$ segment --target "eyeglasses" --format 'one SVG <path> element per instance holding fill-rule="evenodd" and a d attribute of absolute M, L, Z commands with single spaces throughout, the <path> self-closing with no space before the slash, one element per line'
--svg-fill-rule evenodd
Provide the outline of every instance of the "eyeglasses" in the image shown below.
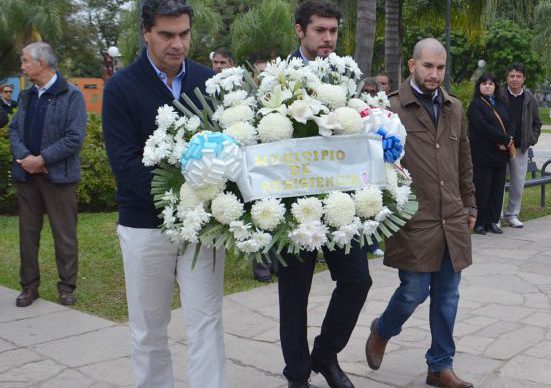
<path fill-rule="evenodd" d="M 3 93 L 10 93 L 10 94 L 14 91 L 10 90 L 3 90 Z"/>

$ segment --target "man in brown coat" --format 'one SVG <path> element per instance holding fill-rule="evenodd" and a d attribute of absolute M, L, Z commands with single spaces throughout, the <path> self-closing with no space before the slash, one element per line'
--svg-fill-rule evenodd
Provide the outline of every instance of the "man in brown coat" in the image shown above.
<path fill-rule="evenodd" d="M 433 38 L 420 40 L 414 48 L 413 57 L 408 62 L 411 75 L 390 98 L 391 109 L 398 114 L 407 131 L 407 140 L 403 164 L 411 174 L 419 205 L 419 211 L 402 230 L 389 239 L 386 250 L 384 264 L 399 269 L 400 286 L 396 290 L 383 314 L 372 322 L 370 335 L 366 344 L 366 355 L 369 366 L 373 369 L 378 369 L 382 361 L 386 344 L 390 338 L 400 333 L 402 326 L 420 304 L 430 295 L 430 323 L 432 343 L 426 354 L 426 361 L 428 365 L 427 384 L 447 388 L 467 388 L 473 385 L 458 378 L 451 369 L 455 352 L 453 333 L 459 298 L 458 289 L 462 270 L 472 263 L 470 230 L 474 227 L 476 213 L 471 158 L 462 106 L 460 102 L 440 88 L 444 76 L 446 61 L 446 52 L 441 43 Z"/>

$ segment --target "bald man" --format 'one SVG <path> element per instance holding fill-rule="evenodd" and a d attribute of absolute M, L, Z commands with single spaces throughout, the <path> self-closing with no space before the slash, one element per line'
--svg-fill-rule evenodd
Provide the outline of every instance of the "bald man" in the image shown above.
<path fill-rule="evenodd" d="M 411 75 L 400 87 L 398 91 L 390 95 L 391 110 L 399 114 L 408 134 L 403 164 L 411 174 L 420 210 L 402 229 L 388 240 L 383 264 L 398 269 L 400 283 L 384 312 L 372 322 L 370 335 L 366 344 L 366 355 L 369 366 L 374 370 L 380 367 L 386 346 L 390 338 L 399 334 L 403 325 L 419 305 L 430 296 L 429 322 L 432 339 L 430 347 L 425 355 L 428 368 L 426 383 L 433 386 L 449 388 L 468 388 L 474 385 L 458 378 L 452 369 L 455 350 L 453 332 L 458 306 L 461 271 L 472 263 L 470 231 L 473 227 L 476 217 L 474 190 L 472 180 L 472 165 L 463 111 L 460 101 L 449 95 L 441 87 L 446 65 L 446 52 L 441 43 L 434 39 L 423 39 L 416 44 L 412 58 L 407 61 Z"/>

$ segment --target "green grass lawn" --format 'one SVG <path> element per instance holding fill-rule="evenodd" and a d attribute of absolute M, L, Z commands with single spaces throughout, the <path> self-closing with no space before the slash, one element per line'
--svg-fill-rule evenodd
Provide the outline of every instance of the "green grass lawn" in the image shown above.
<path fill-rule="evenodd" d="M 127 311 L 123 268 L 116 230 L 117 213 L 81 213 L 79 217 L 78 231 L 79 241 L 79 275 L 76 294 L 78 298 L 76 309 L 118 321 L 127 321 Z M 18 246 L 19 237 L 17 216 L 0 216 L 0 229 L 3 235 L 0 244 L 0 285 L 18 290 L 19 253 Z M 57 291 L 56 284 L 58 279 L 54 256 L 53 240 L 48 222 L 45 222 L 41 237 L 40 258 L 41 276 L 40 297 L 52 301 L 57 301 Z M 225 275 L 225 294 L 233 293 L 264 285 L 253 279 L 250 263 L 229 257 L 226 264 Z M 175 291 L 174 307 L 178 307 L 179 301 Z"/>
<path fill-rule="evenodd" d="M 116 231 L 117 213 L 84 213 L 79 215 L 78 233 L 79 239 L 79 275 L 77 293 L 78 301 L 74 308 L 115 321 L 127 321 L 127 313 L 123 269 Z M 18 246 L 19 238 L 17 216 L 0 216 L 0 228 L 2 235 L 0 242 L 0 285 L 18 290 L 19 253 Z M 57 270 L 55 264 L 53 242 L 49 225 L 45 222 L 41 240 L 40 255 L 41 277 L 40 296 L 46 300 L 57 301 Z M 250 263 L 228 256 L 225 267 L 225 295 L 265 285 L 253 279 Z M 539 207 L 540 195 L 540 187 L 535 187 L 525 190 L 520 218 L 526 220 L 551 214 L 551 192 L 547 197 L 545 209 Z M 176 291 L 172 306 L 178 307 L 179 303 Z M 317 271 L 326 270 L 326 265 L 318 265 Z"/>
<path fill-rule="evenodd" d="M 550 108 L 539 108 L 540 117 L 543 124 L 546 125 L 551 125 L 551 119 L 549 115 Z"/>

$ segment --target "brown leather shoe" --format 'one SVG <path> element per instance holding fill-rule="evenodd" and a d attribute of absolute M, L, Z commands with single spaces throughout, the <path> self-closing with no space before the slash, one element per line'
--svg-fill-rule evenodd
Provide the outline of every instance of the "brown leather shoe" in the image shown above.
<path fill-rule="evenodd" d="M 370 368 L 374 370 L 378 370 L 381 365 L 388 340 L 383 338 L 376 333 L 376 324 L 379 318 L 377 318 L 372 321 L 370 330 L 371 332 L 366 343 L 365 349 L 367 362 Z"/>
<path fill-rule="evenodd" d="M 19 307 L 26 307 L 32 304 L 34 300 L 38 298 L 39 296 L 38 290 L 35 288 L 25 288 L 16 299 L 16 306 Z"/>
<path fill-rule="evenodd" d="M 472 388 L 474 387 L 472 383 L 461 380 L 455 373 L 452 368 L 447 368 L 438 372 L 434 372 L 428 371 L 426 381 L 427 384 L 433 386 L 447 388 Z"/>
<path fill-rule="evenodd" d="M 59 296 L 59 303 L 66 306 L 70 305 L 74 305 L 76 302 L 76 298 L 72 292 L 64 291 L 60 291 Z"/>

